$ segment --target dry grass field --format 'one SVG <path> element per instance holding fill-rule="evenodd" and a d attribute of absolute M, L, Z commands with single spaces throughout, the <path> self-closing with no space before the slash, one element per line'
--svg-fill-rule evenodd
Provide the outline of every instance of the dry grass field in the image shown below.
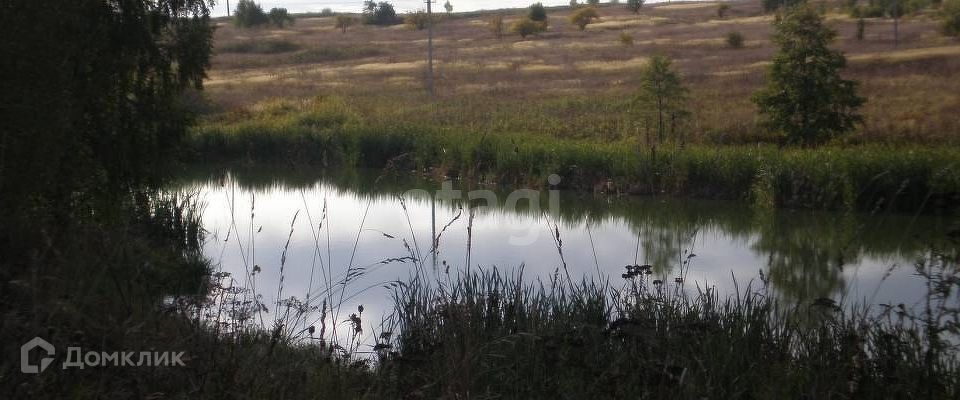
<path fill-rule="evenodd" d="M 765 67 L 775 50 L 771 42 L 773 13 L 764 14 L 758 1 L 733 1 L 725 19 L 717 16 L 718 2 L 646 5 L 637 16 L 621 5 L 604 5 L 600 9 L 601 18 L 582 32 L 568 22 L 569 8 L 549 9 L 549 31 L 524 39 L 508 32 L 499 41 L 489 28 L 489 18 L 498 13 L 504 15 L 505 25 L 525 13 L 524 9 L 446 16 L 435 28 L 435 45 L 437 101 L 432 103 L 425 94 L 426 33 L 403 25 L 388 27 L 355 25 L 343 33 L 334 27 L 334 18 L 299 18 L 295 25 L 282 29 L 238 29 L 227 20 L 220 20 L 215 39 L 216 56 L 205 88 L 218 111 L 235 111 L 272 97 L 303 98 L 334 94 L 344 97 L 357 112 L 370 122 L 425 124 L 476 131 L 545 134 L 557 137 L 588 137 L 596 139 L 621 139 L 637 131 L 630 104 L 639 70 L 650 55 L 664 54 L 672 58 L 690 92 L 692 117 L 685 129 L 688 141 L 712 143 L 749 143 L 769 136 L 756 125 L 756 111 L 749 96 L 764 83 Z M 864 126 L 848 140 L 855 142 L 958 143 L 960 135 L 960 41 L 940 35 L 930 15 L 907 16 L 900 23 L 900 45 L 894 46 L 892 19 L 868 19 L 863 41 L 855 39 L 856 21 L 837 8 L 830 8 L 825 17 L 839 33 L 835 46 L 846 53 L 850 62 L 845 74 L 861 83 L 861 94 L 867 98 Z M 724 37 L 734 30 L 744 34 L 744 48 L 728 47 Z M 620 42 L 622 32 L 633 36 L 632 46 Z"/>

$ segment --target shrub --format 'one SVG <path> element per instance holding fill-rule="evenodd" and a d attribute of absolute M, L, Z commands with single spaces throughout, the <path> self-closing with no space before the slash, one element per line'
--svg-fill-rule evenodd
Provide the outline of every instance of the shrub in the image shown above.
<path fill-rule="evenodd" d="M 400 21 L 392 4 L 388 2 L 384 1 L 377 3 L 372 0 L 365 0 L 363 14 L 365 24 L 385 26 L 399 23 Z"/>
<path fill-rule="evenodd" d="M 288 12 L 286 8 L 272 8 L 269 13 L 268 17 L 272 25 L 283 28 L 282 27 L 287 24 L 293 24 L 295 20 Z"/>
<path fill-rule="evenodd" d="M 757 104 L 765 125 L 775 131 L 783 133 L 790 142 L 805 145 L 819 144 L 854 129 L 863 119 L 856 111 L 865 101 L 856 94 L 856 82 L 841 79 L 839 72 L 847 63 L 842 53 L 829 49 L 827 45 L 836 38 L 836 32 L 825 25 L 822 17 L 809 7 L 797 7 L 787 14 L 780 23 L 775 25 L 774 41 L 779 47 L 768 73 L 767 87 L 762 89 L 752 99 Z"/>
<path fill-rule="evenodd" d="M 253 27 L 263 25 L 269 23 L 270 19 L 259 4 L 256 3 L 252 0 L 240 0 L 237 5 L 234 11 L 234 22 L 236 26 L 243 28 Z"/>
<path fill-rule="evenodd" d="M 797 5 L 805 2 L 805 0 L 762 0 L 762 4 L 765 11 L 769 12 L 778 9 L 782 7 L 786 9 L 789 9 Z"/>
<path fill-rule="evenodd" d="M 940 12 L 941 24 L 941 30 L 945 35 L 952 36 L 960 36 L 960 0 L 946 0 L 942 3 Z"/>
<path fill-rule="evenodd" d="M 529 20 L 537 22 L 547 22 L 547 15 L 545 7 L 540 2 L 532 4 L 533 5 L 529 6 L 528 17 Z"/>
<path fill-rule="evenodd" d="M 643 7 L 645 0 L 627 0 L 626 4 L 627 8 L 633 12 L 633 13 L 638 14 L 640 9 Z"/>
<path fill-rule="evenodd" d="M 744 44 L 744 38 L 742 34 L 738 31 L 729 32 L 726 36 L 726 42 L 730 48 L 742 48 Z"/>
<path fill-rule="evenodd" d="M 543 24 L 539 22 L 532 20 L 528 18 L 520 18 L 512 24 L 511 29 L 512 32 L 518 34 L 523 38 L 541 32 L 543 29 Z"/>
<path fill-rule="evenodd" d="M 634 41 L 634 37 L 630 34 L 626 32 L 620 32 L 619 36 L 619 40 L 621 44 L 628 46 L 633 45 Z"/>
<path fill-rule="evenodd" d="M 720 18 L 725 18 L 727 13 L 730 9 L 730 5 L 725 3 L 720 3 L 717 9 L 717 16 Z"/>
<path fill-rule="evenodd" d="M 491 31 L 497 39 L 502 39 L 504 31 L 504 23 L 502 15 L 494 15 L 489 21 L 489 27 Z"/>
<path fill-rule="evenodd" d="M 591 7 L 587 7 L 579 10 L 570 15 L 569 19 L 572 24 L 578 27 L 578 29 L 582 31 L 585 30 L 586 26 L 591 23 L 594 19 L 599 18 L 599 15 L 595 8 Z"/>
<path fill-rule="evenodd" d="M 428 14 L 423 10 L 417 10 L 417 11 L 407 14 L 404 20 L 405 24 L 410 27 L 417 30 L 421 30 L 426 29 L 430 21 Z"/>
<path fill-rule="evenodd" d="M 356 23 L 356 18 L 346 15 L 337 15 L 335 18 L 335 27 L 341 30 L 341 33 L 345 33 L 348 28 Z"/>

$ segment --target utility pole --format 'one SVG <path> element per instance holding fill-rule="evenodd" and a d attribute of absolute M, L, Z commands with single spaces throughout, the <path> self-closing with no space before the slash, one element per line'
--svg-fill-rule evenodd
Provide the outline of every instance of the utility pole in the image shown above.
<path fill-rule="evenodd" d="M 428 60 L 427 83 L 428 96 L 432 99 L 434 96 L 433 61 L 433 21 L 431 4 L 434 0 L 426 0 L 427 7 L 428 27 Z"/>

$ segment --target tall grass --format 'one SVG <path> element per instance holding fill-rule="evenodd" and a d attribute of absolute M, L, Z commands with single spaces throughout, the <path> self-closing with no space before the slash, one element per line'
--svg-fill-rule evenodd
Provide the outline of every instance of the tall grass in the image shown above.
<path fill-rule="evenodd" d="M 778 147 L 771 145 L 741 146 L 647 146 L 635 137 L 605 141 L 573 138 L 560 139 L 542 134 L 516 133 L 486 133 L 445 128 L 438 125 L 373 122 L 365 120 L 344 101 L 333 96 L 300 101 L 274 100 L 240 113 L 204 123 L 191 137 L 193 158 L 206 160 L 235 160 L 259 162 L 302 162 L 325 166 L 382 168 L 388 160 L 404 154 L 410 168 L 439 171 L 446 174 L 506 183 L 542 184 L 550 173 L 561 174 L 566 188 L 640 194 L 677 194 L 756 201 L 776 206 L 861 209 L 892 208 L 907 211 L 957 200 L 960 190 L 960 149 L 945 147 L 865 145 L 831 146 L 815 149 Z"/>
<path fill-rule="evenodd" d="M 960 364 L 957 357 L 957 294 L 956 263 L 943 254 L 918 263 L 918 269 L 931 283 L 928 295 L 936 304 L 915 316 L 902 306 L 886 306 L 879 312 L 843 308 L 827 298 L 791 310 L 781 310 L 767 293 L 765 283 L 749 284 L 731 298 L 721 298 L 710 288 L 684 286 L 682 275 L 665 283 L 663 277 L 652 276 L 650 266 L 628 266 L 624 274 L 625 284 L 584 281 L 570 285 L 558 280 L 528 285 L 521 274 L 506 277 L 497 271 L 468 271 L 449 283 L 416 280 L 398 289 L 395 298 L 399 337 L 380 354 L 380 374 L 391 378 L 390 395 L 429 398 L 776 398 L 952 398 L 960 394 Z"/>

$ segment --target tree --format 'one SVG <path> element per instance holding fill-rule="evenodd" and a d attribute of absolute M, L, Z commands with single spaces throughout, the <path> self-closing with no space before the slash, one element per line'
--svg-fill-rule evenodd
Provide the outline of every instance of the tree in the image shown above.
<path fill-rule="evenodd" d="M 528 15 L 529 20 L 537 22 L 547 22 L 547 15 L 546 10 L 542 3 L 538 2 L 533 4 L 529 6 Z"/>
<path fill-rule="evenodd" d="M 572 24 L 578 27 L 581 31 L 585 30 L 586 26 L 591 23 L 594 19 L 599 18 L 599 15 L 595 8 L 591 7 L 587 7 L 579 10 L 570 15 L 569 19 Z"/>
<path fill-rule="evenodd" d="M 661 55 L 654 55 L 641 72 L 640 81 L 640 91 L 635 101 L 648 123 L 652 119 L 656 127 L 658 142 L 663 143 L 666 139 L 668 127 L 672 135 L 675 131 L 676 124 L 688 115 L 686 108 L 687 90 L 681 83 L 680 78 L 671 68 L 671 59 Z"/>
<path fill-rule="evenodd" d="M 17 61 L 0 63 L 3 88 L 0 92 L 0 121 L 0 194 L 0 243 L 5 243 L 15 223 L 9 217 L 29 224 L 43 222 L 30 219 L 48 211 L 64 217 L 95 193 L 120 195 L 133 186 L 162 183 L 167 164 L 175 158 L 192 115 L 183 102 L 183 94 L 201 88 L 210 64 L 213 31 L 206 2 L 191 0 L 159 4 L 149 1 L 81 1 L 59 2 L 56 7 L 37 0 L 7 0 L 3 7 L 16 13 L 1 12 L 0 35 L 6 42 L 0 49 L 0 59 Z M 81 210 L 81 215 L 91 216 L 90 210 Z"/>
<path fill-rule="evenodd" d="M 268 17 L 272 25 L 282 28 L 285 24 L 293 24 L 295 20 L 288 12 L 286 8 L 272 8 L 268 14 Z"/>
<path fill-rule="evenodd" d="M 337 15 L 335 18 L 335 27 L 341 30 L 341 33 L 345 33 L 348 28 L 352 26 L 356 23 L 356 19 L 348 15 Z"/>
<path fill-rule="evenodd" d="M 489 23 L 489 27 L 491 31 L 498 40 L 502 39 L 504 31 L 504 23 L 502 15 L 495 15 L 490 19 Z"/>
<path fill-rule="evenodd" d="M 252 0 L 240 0 L 237 5 L 234 11 L 234 22 L 236 26 L 243 28 L 259 26 L 269 23 L 270 19 L 259 4 L 256 3 Z"/>
<path fill-rule="evenodd" d="M 941 22 L 941 30 L 945 35 L 952 36 L 960 36 L 960 0 L 944 0 L 941 6 L 940 14 Z"/>
<path fill-rule="evenodd" d="M 587 4 L 594 7 L 599 5 L 599 0 L 587 0 Z"/>
<path fill-rule="evenodd" d="M 630 9 L 633 13 L 638 14 L 641 8 L 643 7 L 645 0 L 627 0 L 626 5 L 628 9 Z"/>
<path fill-rule="evenodd" d="M 856 30 L 856 39 L 858 40 L 862 40 L 864 39 L 866 23 L 865 19 L 863 17 L 859 17 L 857 21 Z"/>
<path fill-rule="evenodd" d="M 391 3 L 384 1 L 377 3 L 372 0 L 365 0 L 363 14 L 365 24 L 385 26 L 397 24 L 400 20 L 397 16 L 395 9 Z"/>
<path fill-rule="evenodd" d="M 796 7 L 776 25 L 774 39 L 779 48 L 773 59 L 768 74 L 767 86 L 756 93 L 753 98 L 759 109 L 764 125 L 777 132 L 785 135 L 789 142 L 804 145 L 814 145 L 851 131 L 863 119 L 856 111 L 865 101 L 856 94 L 857 83 L 840 78 L 839 72 L 847 64 L 843 54 L 828 47 L 836 36 L 836 32 L 824 25 L 823 18 L 810 7 Z"/>
<path fill-rule="evenodd" d="M 725 18 L 727 13 L 730 9 L 731 8 L 729 4 L 725 3 L 720 3 L 717 9 L 717 15 L 720 19 Z"/>
<path fill-rule="evenodd" d="M 449 0 L 447 0 L 444 5 L 444 10 L 445 8 L 446 13 L 450 14 L 453 10 L 453 7 Z"/>

